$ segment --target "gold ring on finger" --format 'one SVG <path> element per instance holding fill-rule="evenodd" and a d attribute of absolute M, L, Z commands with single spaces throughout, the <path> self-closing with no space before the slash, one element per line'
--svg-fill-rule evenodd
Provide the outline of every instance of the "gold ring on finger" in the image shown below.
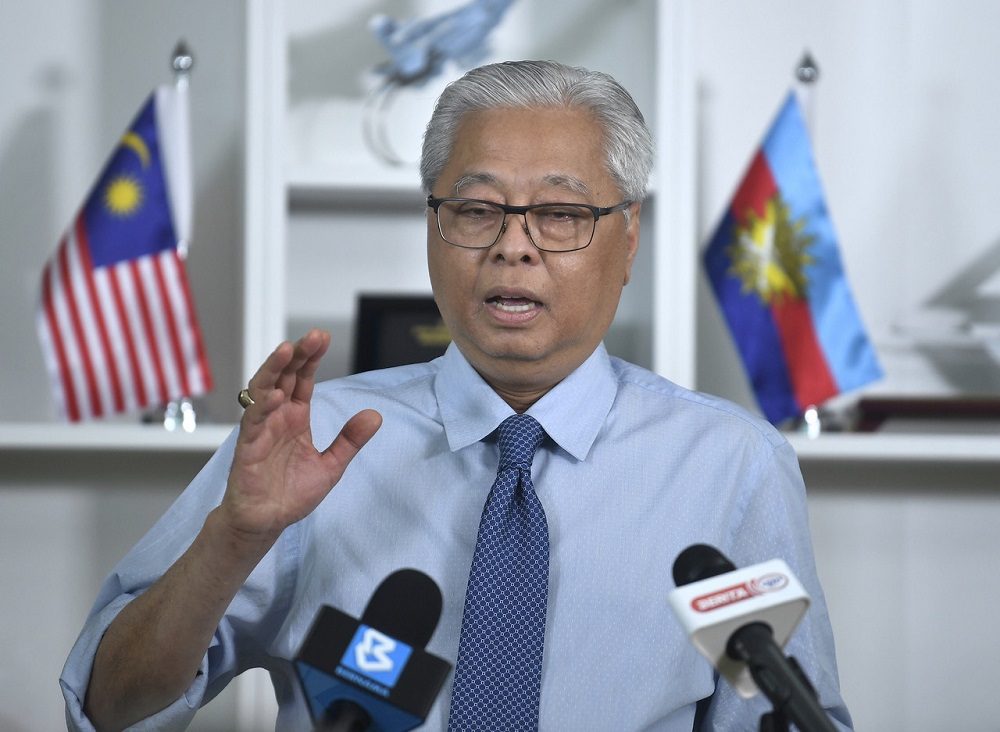
<path fill-rule="evenodd" d="M 244 388 L 239 392 L 238 397 L 238 401 L 241 407 L 244 409 L 254 404 L 255 404 L 255 400 L 251 397 L 248 388 Z"/>

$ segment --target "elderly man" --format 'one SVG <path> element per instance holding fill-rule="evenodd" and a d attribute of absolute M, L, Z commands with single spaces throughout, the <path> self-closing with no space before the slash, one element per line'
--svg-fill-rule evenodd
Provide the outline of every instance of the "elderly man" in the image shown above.
<path fill-rule="evenodd" d="M 443 594 L 443 614 L 427 649 L 456 665 L 426 722 L 427 729 L 661 730 L 752 730 L 768 704 L 739 699 L 690 646 L 667 606 L 672 561 L 689 543 L 712 543 L 741 565 L 781 556 L 804 583 L 814 602 L 789 647 L 842 727 L 851 725 L 839 693 L 831 631 L 813 562 L 802 480 L 790 445 L 765 422 L 722 400 L 688 391 L 608 354 L 603 344 L 639 247 L 639 211 L 652 160 L 652 140 L 628 92 L 607 75 L 547 62 L 515 62 L 475 68 L 443 92 L 425 134 L 421 173 L 428 199 L 427 257 L 436 300 L 454 342 L 436 361 L 313 384 L 330 336 L 317 330 L 272 352 L 241 394 L 242 423 L 175 504 L 108 578 L 62 678 L 71 726 L 114 730 L 145 720 L 142 729 L 179 729 L 234 675 L 249 667 L 267 667 L 276 685 L 279 729 L 308 730 L 314 724 L 291 663 L 321 605 L 332 605 L 357 617 L 380 580 L 400 567 L 415 567 L 435 579 Z"/>

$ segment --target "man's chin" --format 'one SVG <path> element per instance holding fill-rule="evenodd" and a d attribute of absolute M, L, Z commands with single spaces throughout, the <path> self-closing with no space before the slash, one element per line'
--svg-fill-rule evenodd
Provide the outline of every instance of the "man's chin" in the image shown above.
<path fill-rule="evenodd" d="M 501 342 L 493 341 L 462 344 L 458 343 L 459 348 L 470 362 L 480 359 L 501 363 L 526 364 L 543 361 L 548 354 L 547 349 L 541 348 L 537 344 L 519 343 L 505 340 Z"/>
<path fill-rule="evenodd" d="M 459 349 L 477 372 L 490 384 L 496 386 L 503 384 L 513 387 L 550 388 L 560 381 L 579 364 L 568 354 L 558 354 L 550 349 L 533 348 L 511 344 L 497 345 L 487 348 L 480 344 L 455 342 Z"/>

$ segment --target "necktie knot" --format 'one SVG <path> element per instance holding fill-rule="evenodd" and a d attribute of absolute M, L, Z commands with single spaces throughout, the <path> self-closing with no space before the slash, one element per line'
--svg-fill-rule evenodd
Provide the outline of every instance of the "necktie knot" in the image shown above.
<path fill-rule="evenodd" d="M 500 470 L 511 467 L 516 467 L 526 470 L 530 470 L 533 457 L 545 434 L 543 429 L 535 418 L 527 414 L 516 414 L 506 418 L 499 428 Z"/>

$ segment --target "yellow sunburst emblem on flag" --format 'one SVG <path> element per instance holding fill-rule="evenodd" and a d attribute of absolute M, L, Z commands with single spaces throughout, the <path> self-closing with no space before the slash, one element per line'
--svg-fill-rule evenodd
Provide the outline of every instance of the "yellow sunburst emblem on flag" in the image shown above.
<path fill-rule="evenodd" d="M 730 272 L 741 279 L 743 293 L 754 291 L 767 306 L 786 298 L 798 300 L 808 299 L 808 281 L 804 271 L 805 266 L 815 260 L 807 252 L 816 239 L 813 235 L 803 233 L 806 223 L 805 217 L 792 221 L 789 206 L 777 192 L 767 201 L 763 217 L 750 209 L 743 223 L 737 227 L 735 241 L 725 250 L 731 261 Z"/>
<path fill-rule="evenodd" d="M 142 203 L 143 197 L 143 190 L 140 182 L 136 178 L 126 175 L 120 175 L 110 181 L 104 193 L 104 203 L 106 207 L 112 214 L 123 217 L 127 216 L 138 210 Z"/>

